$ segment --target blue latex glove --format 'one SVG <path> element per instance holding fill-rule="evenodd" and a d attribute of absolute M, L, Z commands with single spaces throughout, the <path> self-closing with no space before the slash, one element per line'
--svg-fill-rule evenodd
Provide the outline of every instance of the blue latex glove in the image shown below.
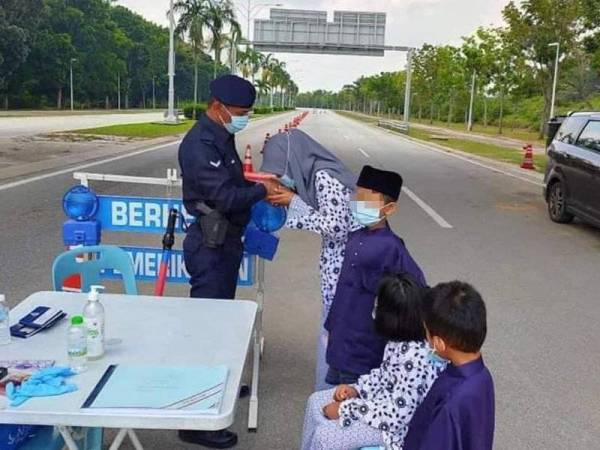
<path fill-rule="evenodd" d="M 77 385 L 66 383 L 66 378 L 76 374 L 69 367 L 50 367 L 36 372 L 27 380 L 19 386 L 15 386 L 12 382 L 6 386 L 6 392 L 7 396 L 10 401 L 10 405 L 14 407 L 19 406 L 32 397 L 56 396 L 72 392 L 77 390 Z"/>

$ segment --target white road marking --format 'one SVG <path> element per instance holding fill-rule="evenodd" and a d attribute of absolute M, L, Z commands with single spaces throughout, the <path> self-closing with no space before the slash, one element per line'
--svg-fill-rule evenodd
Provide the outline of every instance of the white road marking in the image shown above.
<path fill-rule="evenodd" d="M 366 158 L 370 158 L 370 156 L 366 151 L 361 148 L 358 148 L 358 151 L 362 153 L 362 155 L 366 157 Z"/>
<path fill-rule="evenodd" d="M 6 190 L 23 185 L 48 178 L 65 174 L 70 172 L 74 172 L 91 167 L 127 158 L 136 156 L 163 148 L 181 143 L 181 140 L 177 140 L 172 142 L 126 154 L 121 155 L 89 163 L 84 164 L 66 169 L 48 173 L 5 184 L 0 185 L 0 191 Z M 277 115 L 276 116 L 258 119 L 256 120 L 264 120 L 264 123 L 269 123 L 275 120 L 279 120 L 281 116 Z M 246 132 L 255 127 L 256 122 L 251 122 L 244 132 Z"/>
<path fill-rule="evenodd" d="M 161 149 L 170 146 L 179 144 L 181 140 L 171 142 L 125 154 L 84 164 L 37 176 L 1 185 L 0 186 L 0 191 L 7 190 L 16 187 L 48 178 L 72 172 L 80 171 L 87 168 L 120 160 L 136 156 Z"/>
<path fill-rule="evenodd" d="M 408 187 L 403 187 L 402 190 L 422 209 L 441 227 L 447 229 L 453 229 L 452 225 L 450 224 L 429 205 L 420 198 L 412 191 Z"/>
<path fill-rule="evenodd" d="M 490 170 L 496 173 L 511 177 L 534 185 L 540 187 L 544 187 L 544 184 L 538 181 L 513 173 L 483 163 L 459 154 L 437 148 L 417 141 L 412 139 L 408 139 L 395 133 L 394 134 L 398 137 L 424 147 L 425 149 L 464 161 L 476 166 Z"/>

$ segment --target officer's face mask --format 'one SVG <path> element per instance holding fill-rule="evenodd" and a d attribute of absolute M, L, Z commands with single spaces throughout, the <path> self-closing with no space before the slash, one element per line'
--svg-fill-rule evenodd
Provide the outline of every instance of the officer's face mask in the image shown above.
<path fill-rule="evenodd" d="M 223 120 L 223 125 L 226 130 L 231 134 L 235 134 L 242 131 L 247 127 L 249 120 L 249 115 L 245 115 L 239 116 L 233 115 L 225 105 L 222 105 L 229 115 L 230 115 L 231 121 L 230 123 L 225 123 Z"/>

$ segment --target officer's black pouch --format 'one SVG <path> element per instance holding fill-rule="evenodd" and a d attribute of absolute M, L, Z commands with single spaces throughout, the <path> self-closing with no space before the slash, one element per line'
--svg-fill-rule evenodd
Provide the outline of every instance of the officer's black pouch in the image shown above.
<path fill-rule="evenodd" d="M 225 242 L 229 226 L 229 222 L 219 211 L 209 208 L 205 203 L 197 203 L 197 209 L 204 214 L 199 219 L 200 228 L 202 232 L 203 241 L 203 245 L 209 248 L 220 248 Z"/>

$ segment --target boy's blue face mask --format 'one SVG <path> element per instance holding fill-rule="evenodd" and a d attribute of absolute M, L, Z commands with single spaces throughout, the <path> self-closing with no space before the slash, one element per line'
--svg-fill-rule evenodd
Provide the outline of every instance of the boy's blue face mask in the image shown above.
<path fill-rule="evenodd" d="M 439 356 L 431 345 L 429 345 L 428 360 L 429 362 L 435 366 L 446 366 L 447 362 L 449 361 Z"/>
<path fill-rule="evenodd" d="M 223 105 L 224 109 L 228 112 L 231 118 L 231 123 L 223 123 L 224 128 L 231 134 L 235 134 L 244 130 L 247 126 L 249 122 L 249 115 L 245 115 L 239 116 L 233 115 L 225 105 Z"/>
<path fill-rule="evenodd" d="M 352 213 L 355 218 L 361 225 L 366 226 L 371 226 L 376 224 L 382 220 L 382 218 L 380 215 L 380 208 L 368 206 L 367 202 L 361 201 L 351 201 L 351 209 Z"/>

